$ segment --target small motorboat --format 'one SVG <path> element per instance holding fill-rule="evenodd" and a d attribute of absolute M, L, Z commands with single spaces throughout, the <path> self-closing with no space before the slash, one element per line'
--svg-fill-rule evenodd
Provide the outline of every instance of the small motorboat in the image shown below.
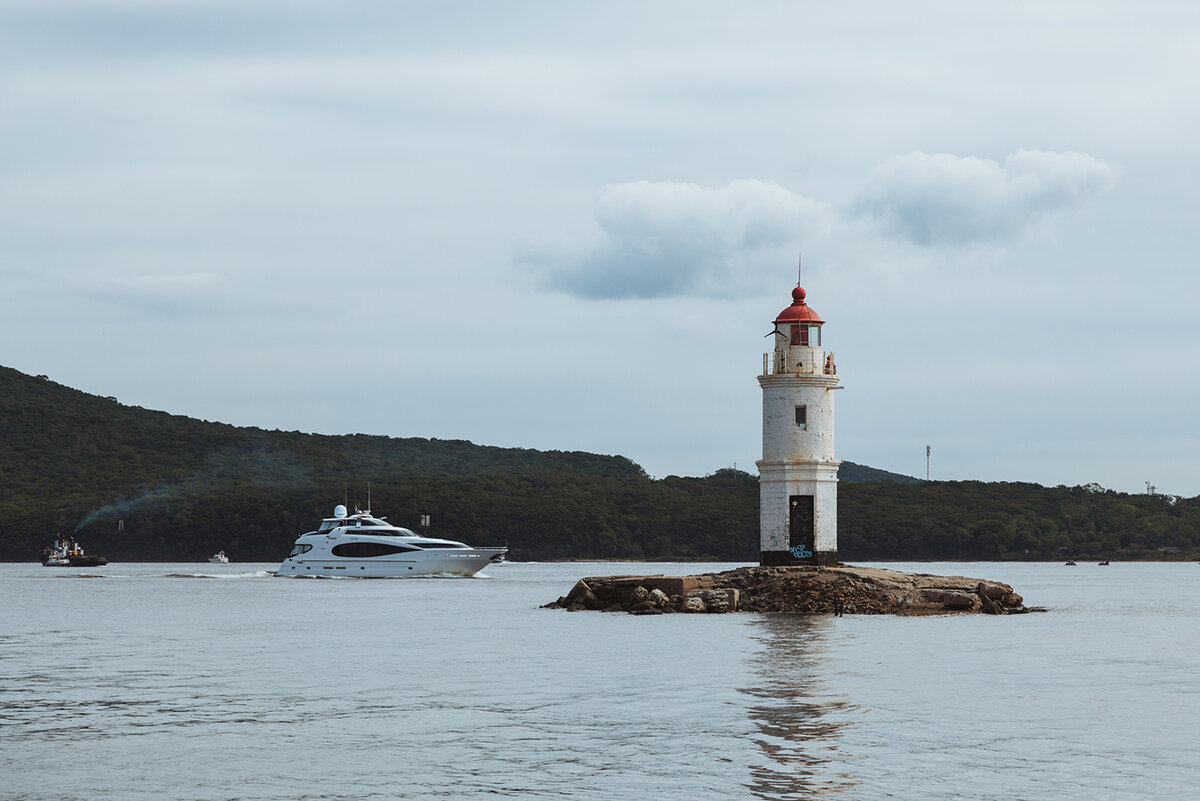
<path fill-rule="evenodd" d="M 73 537 L 64 537 L 60 536 L 49 546 L 43 550 L 42 559 L 43 566 L 69 567 L 90 567 L 103 566 L 107 564 L 107 558 L 97 555 L 85 554 L 84 550 Z"/>
<path fill-rule="evenodd" d="M 215 564 L 226 564 L 230 562 L 223 550 L 209 557 L 208 562 Z"/>
<path fill-rule="evenodd" d="M 318 529 L 300 536 L 276 572 L 278 577 L 338 577 L 383 578 L 431 575 L 450 575 L 473 576 L 486 566 L 504 557 L 507 547 L 474 548 L 463 543 L 419 535 L 409 529 L 388 523 L 385 518 L 374 518 L 369 510 L 349 514 L 344 504 L 334 508 L 334 516 L 323 520 Z"/>

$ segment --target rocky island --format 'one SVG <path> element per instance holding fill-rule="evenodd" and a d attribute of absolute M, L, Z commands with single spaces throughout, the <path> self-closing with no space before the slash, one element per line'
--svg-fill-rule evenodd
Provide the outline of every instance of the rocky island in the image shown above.
<path fill-rule="evenodd" d="M 887 569 L 841 566 L 750 566 L 722 572 L 676 577 L 660 575 L 591 577 L 580 579 L 567 595 L 547 604 L 545 608 L 564 608 L 570 611 L 593 610 L 641 615 L 675 613 L 771 612 L 797 614 L 875 614 L 920 615 L 968 613 L 1017 614 L 1031 611 L 1011 586 L 1000 582 L 957 576 L 951 577 L 908 573 Z"/>
<path fill-rule="evenodd" d="M 834 395 L 843 387 L 833 353 L 822 346 L 825 322 L 807 302 L 807 291 L 798 283 L 791 293 L 791 303 L 772 320 L 771 351 L 763 354 L 761 373 L 756 378 L 762 390 L 763 458 L 755 463 L 759 472 L 759 564 L 722 572 L 678 577 L 659 575 L 592 577 L 580 579 L 567 595 L 545 606 L 574 610 L 621 611 L 634 614 L 749 612 L 922 615 L 956 613 L 1012 614 L 1029 611 L 1009 584 L 963 577 L 946 577 L 843 565 L 838 561 L 837 496 L 839 462 L 834 453 Z"/>

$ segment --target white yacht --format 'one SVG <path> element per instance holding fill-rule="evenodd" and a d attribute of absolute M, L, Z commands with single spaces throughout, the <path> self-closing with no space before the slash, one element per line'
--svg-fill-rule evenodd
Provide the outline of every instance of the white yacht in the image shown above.
<path fill-rule="evenodd" d="M 421 536 L 408 529 L 387 523 L 385 518 L 372 517 L 369 510 L 349 514 L 345 506 L 337 505 L 333 517 L 324 519 L 317 530 L 301 535 L 275 574 L 282 577 L 346 577 L 375 578 L 446 574 L 472 576 L 493 561 L 502 558 L 508 548 L 473 548 L 460 542 Z"/>
<path fill-rule="evenodd" d="M 226 564 L 230 562 L 223 550 L 209 557 L 208 562 L 215 564 Z"/>

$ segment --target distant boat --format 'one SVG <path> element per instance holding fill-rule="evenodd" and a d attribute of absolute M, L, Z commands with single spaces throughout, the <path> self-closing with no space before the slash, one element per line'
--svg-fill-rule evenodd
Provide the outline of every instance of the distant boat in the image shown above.
<path fill-rule="evenodd" d="M 1111 563 L 1110 562 L 1106 560 L 1098 563 L 1098 566 L 1107 566 Z"/>
<path fill-rule="evenodd" d="M 1076 562 L 1072 560 L 1065 562 L 1065 566 L 1076 566 Z"/>
<path fill-rule="evenodd" d="M 43 550 L 42 566 L 71 567 L 88 567 L 103 566 L 107 564 L 107 559 L 102 556 L 85 554 L 83 549 L 73 537 L 59 537 L 49 546 Z"/>
<path fill-rule="evenodd" d="M 209 557 L 208 562 L 216 564 L 226 564 L 230 562 L 223 550 Z"/>

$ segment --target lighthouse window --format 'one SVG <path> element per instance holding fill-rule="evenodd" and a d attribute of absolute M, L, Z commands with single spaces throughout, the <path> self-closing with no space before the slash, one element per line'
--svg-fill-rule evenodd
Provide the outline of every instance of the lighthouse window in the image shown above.
<path fill-rule="evenodd" d="M 819 347 L 821 345 L 820 332 L 821 331 L 820 327 L 815 325 L 809 327 L 808 343 L 815 347 Z"/>
<path fill-rule="evenodd" d="M 809 327 L 800 325 L 791 325 L 791 345 L 809 345 Z"/>
<path fill-rule="evenodd" d="M 807 425 L 807 415 L 806 406 L 802 405 L 795 406 L 795 423 L 798 428 L 806 429 Z"/>

